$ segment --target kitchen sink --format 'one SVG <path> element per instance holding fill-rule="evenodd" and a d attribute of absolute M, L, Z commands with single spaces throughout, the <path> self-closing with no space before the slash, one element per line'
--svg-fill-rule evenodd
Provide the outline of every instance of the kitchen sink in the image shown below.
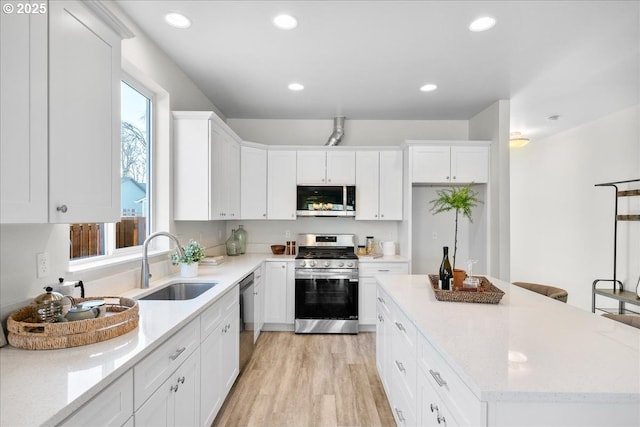
<path fill-rule="evenodd" d="M 163 288 L 157 290 L 152 293 L 141 298 L 143 300 L 188 300 L 193 299 L 217 285 L 217 282 L 204 282 L 198 283 L 180 282 L 171 284 Z"/>

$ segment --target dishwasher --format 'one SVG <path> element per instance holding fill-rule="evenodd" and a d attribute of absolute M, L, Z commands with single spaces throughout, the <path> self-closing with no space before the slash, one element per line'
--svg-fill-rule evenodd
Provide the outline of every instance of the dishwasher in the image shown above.
<path fill-rule="evenodd" d="M 254 330 L 255 326 L 254 303 L 255 294 L 254 283 L 254 273 L 252 272 L 239 283 L 240 292 L 239 305 L 240 303 L 239 342 L 239 368 L 241 372 L 251 358 L 254 350 Z"/>

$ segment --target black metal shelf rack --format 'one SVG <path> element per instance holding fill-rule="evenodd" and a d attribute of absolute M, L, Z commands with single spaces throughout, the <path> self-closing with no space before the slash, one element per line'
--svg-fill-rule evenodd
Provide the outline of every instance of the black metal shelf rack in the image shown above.
<path fill-rule="evenodd" d="M 635 292 L 624 290 L 624 286 L 622 282 L 617 279 L 617 247 L 618 221 L 640 221 L 640 214 L 619 214 L 618 209 L 618 202 L 621 197 L 629 197 L 640 196 L 640 179 L 629 180 L 597 184 L 596 187 L 611 187 L 615 189 L 614 239 L 613 252 L 613 279 L 595 279 L 592 285 L 592 311 L 594 314 L 596 309 L 607 312 L 612 312 L 611 309 L 596 307 L 596 296 L 601 296 L 616 300 L 618 301 L 618 308 L 616 314 L 640 314 L 640 299 Z M 610 288 L 598 288 L 597 285 L 602 282 L 612 283 Z M 638 309 L 629 309 L 625 304 L 631 304 L 639 307 Z M 630 189 L 620 190 L 619 186 L 634 187 L 638 187 Z"/>

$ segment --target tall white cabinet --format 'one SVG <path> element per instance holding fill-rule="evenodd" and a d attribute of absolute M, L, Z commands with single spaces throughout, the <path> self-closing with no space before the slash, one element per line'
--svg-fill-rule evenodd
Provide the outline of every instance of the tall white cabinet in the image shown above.
<path fill-rule="evenodd" d="M 267 152 L 265 148 L 250 146 L 243 144 L 241 148 L 241 189 L 240 193 L 241 199 L 241 219 L 267 219 Z"/>
<path fill-rule="evenodd" d="M 240 219 L 240 139 L 214 112 L 184 111 L 174 111 L 174 216 L 176 220 L 219 220 Z"/>
<path fill-rule="evenodd" d="M 401 150 L 378 151 L 363 151 L 356 151 L 356 220 L 403 220 L 403 154 Z"/>
<path fill-rule="evenodd" d="M 47 14 L 2 14 L 1 36 L 2 124 L 1 147 L 2 167 L 0 171 L 2 216 L 1 223 L 32 223 L 115 222 L 120 216 L 120 35 L 104 22 L 81 1 L 54 1 L 45 3 Z"/>
<path fill-rule="evenodd" d="M 267 199 L 267 218 L 271 219 L 292 220 L 296 219 L 296 151 L 290 150 L 269 150 L 268 155 Z"/>

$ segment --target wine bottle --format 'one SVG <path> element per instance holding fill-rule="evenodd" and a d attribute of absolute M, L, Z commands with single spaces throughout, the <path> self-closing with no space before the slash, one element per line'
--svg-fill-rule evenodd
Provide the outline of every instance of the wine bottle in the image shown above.
<path fill-rule="evenodd" d="M 439 273 L 439 288 L 443 290 L 450 290 L 453 277 L 453 272 L 448 256 L 448 248 L 446 245 L 443 249 L 443 258 L 440 266 Z"/>

